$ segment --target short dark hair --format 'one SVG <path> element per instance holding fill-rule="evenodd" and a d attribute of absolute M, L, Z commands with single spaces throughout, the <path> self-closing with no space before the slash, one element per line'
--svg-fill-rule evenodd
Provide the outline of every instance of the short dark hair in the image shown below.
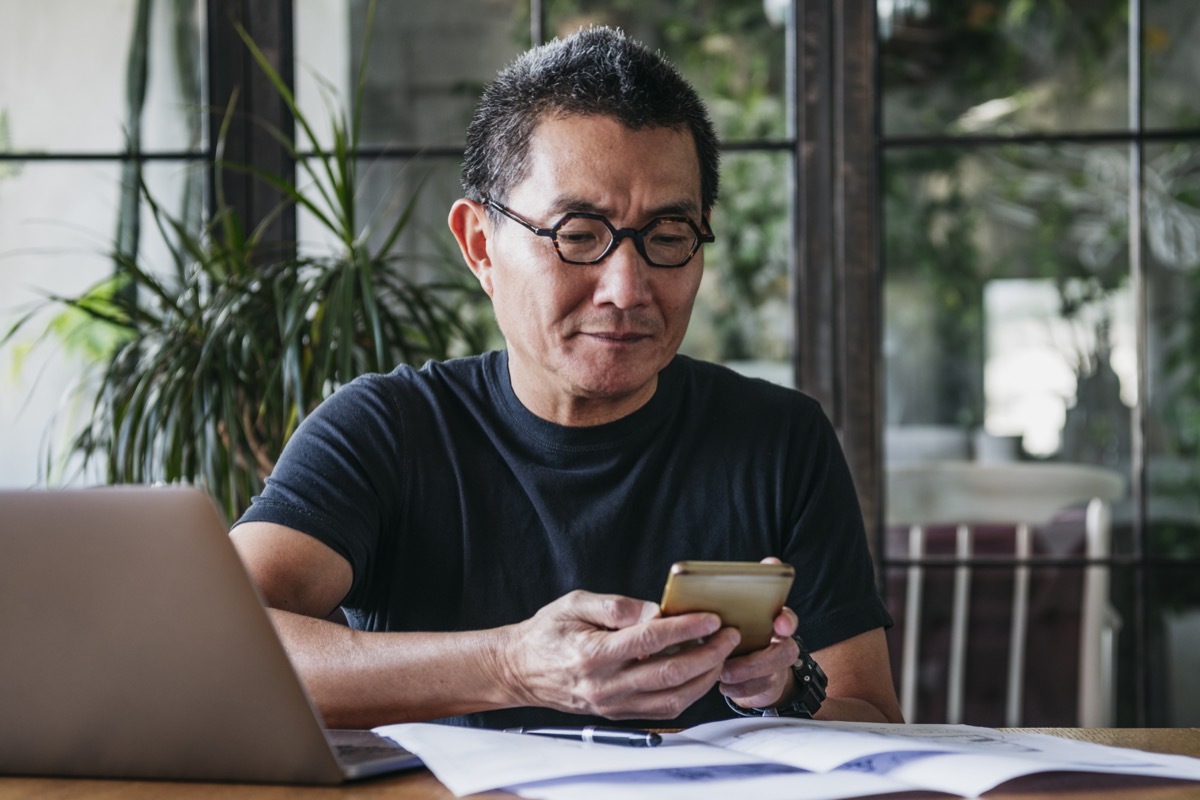
<path fill-rule="evenodd" d="M 700 164 L 701 208 L 705 214 L 715 205 L 718 191 L 720 154 L 716 134 L 706 108 L 696 91 L 661 54 L 654 53 L 619 30 L 603 27 L 591 27 L 529 50 L 500 72 L 484 92 L 468 128 L 461 183 L 468 198 L 480 202 L 485 195 L 504 203 L 510 190 L 527 175 L 530 140 L 539 121 L 548 114 L 611 116 L 631 130 L 660 127 L 691 131 Z"/>

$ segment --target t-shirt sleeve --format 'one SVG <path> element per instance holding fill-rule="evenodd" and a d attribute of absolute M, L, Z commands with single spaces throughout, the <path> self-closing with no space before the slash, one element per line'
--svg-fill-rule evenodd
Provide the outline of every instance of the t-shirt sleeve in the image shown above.
<path fill-rule="evenodd" d="M 808 649 L 816 650 L 876 628 L 892 626 L 892 620 L 879 595 L 853 480 L 834 429 L 813 400 L 813 413 L 802 429 L 802 441 L 797 449 L 797 468 L 792 481 L 795 488 L 793 517 L 796 521 L 785 549 L 785 558 L 797 568 L 797 578 L 789 601 L 799 617 L 799 632 Z"/>
<path fill-rule="evenodd" d="M 304 420 L 285 447 L 264 488 L 238 522 L 261 521 L 278 523 L 316 538 L 347 559 L 353 570 L 353 584 L 347 600 L 352 601 L 362 587 L 386 520 L 394 519 L 404 484 L 404 466 L 400 448 L 402 416 L 383 376 L 364 376 L 339 389 Z"/>

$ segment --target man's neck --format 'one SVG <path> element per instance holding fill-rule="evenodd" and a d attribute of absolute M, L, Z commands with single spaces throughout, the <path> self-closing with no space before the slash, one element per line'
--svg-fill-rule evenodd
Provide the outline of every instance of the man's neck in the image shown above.
<path fill-rule="evenodd" d="M 630 415 L 641 408 L 653 398 L 658 386 L 658 378 L 630 393 L 597 397 L 549 387 L 532 381 L 522 380 L 519 368 L 514 368 L 510 353 L 509 366 L 509 378 L 514 393 L 520 403 L 531 413 L 544 420 L 566 427 L 588 427 L 610 423 Z"/>

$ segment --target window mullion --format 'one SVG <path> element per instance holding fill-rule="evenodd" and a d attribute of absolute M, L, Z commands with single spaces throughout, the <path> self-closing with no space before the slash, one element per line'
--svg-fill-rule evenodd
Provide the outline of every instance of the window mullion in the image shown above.
<path fill-rule="evenodd" d="M 213 177 L 210 182 L 209 209 L 215 208 L 218 180 L 225 206 L 236 213 L 247 233 L 269 219 L 262 241 L 292 247 L 296 238 L 296 209 L 288 203 L 277 213 L 285 199 L 279 191 L 242 170 L 222 167 L 216 163 L 218 140 L 226 115 L 230 114 L 221 157 L 224 162 L 265 172 L 294 183 L 295 163 L 287 146 L 276 139 L 273 130 L 291 138 L 295 123 L 286 103 L 255 62 L 234 26 L 240 23 L 290 89 L 294 86 L 293 73 L 294 33 L 292 0 L 208 0 L 209 119 Z"/>

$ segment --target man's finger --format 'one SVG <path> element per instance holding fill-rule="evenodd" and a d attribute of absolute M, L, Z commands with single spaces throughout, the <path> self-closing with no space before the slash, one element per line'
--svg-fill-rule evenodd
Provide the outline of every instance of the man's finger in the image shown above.
<path fill-rule="evenodd" d="M 789 639 L 775 640 L 767 649 L 730 659 L 725 663 L 720 677 L 722 682 L 730 684 L 738 684 L 755 679 L 761 676 L 775 675 L 786 671 L 797 658 L 798 652 L 796 645 Z"/>
<path fill-rule="evenodd" d="M 603 715 L 613 719 L 674 719 L 705 694 L 715 683 L 715 676 L 709 672 L 696 677 L 682 685 L 661 691 L 643 693 L 629 697 L 622 710 Z"/>
<path fill-rule="evenodd" d="M 798 627 L 798 618 L 794 611 L 785 606 L 777 616 L 774 621 L 773 626 L 773 631 L 777 637 L 791 637 L 796 631 Z"/>
<path fill-rule="evenodd" d="M 670 655 L 631 663 L 608 679 L 605 693 L 611 698 L 622 698 L 619 702 L 631 708 L 641 708 L 643 697 L 666 697 L 676 691 L 694 699 L 710 689 L 718 680 L 722 664 L 738 642 L 738 633 L 731 628 L 723 628 L 705 643 Z"/>
<path fill-rule="evenodd" d="M 775 705 L 780 699 L 785 687 L 779 685 L 777 681 L 770 679 L 762 679 L 741 684 L 732 685 L 720 683 L 720 691 L 731 700 L 744 708 L 761 708 Z"/>
<path fill-rule="evenodd" d="M 669 648 L 709 637 L 721 629 L 721 620 L 715 613 L 699 612 L 652 620 L 646 623 L 617 630 L 606 636 L 604 642 L 606 652 L 613 657 L 624 660 L 643 659 L 657 654 Z"/>
<path fill-rule="evenodd" d="M 578 590 L 564 596 L 561 611 L 598 627 L 613 630 L 623 629 L 658 616 L 658 606 L 653 603 L 619 595 L 609 594 L 599 594 Z"/>
<path fill-rule="evenodd" d="M 704 643 L 691 646 L 673 654 L 640 660 L 629 664 L 615 679 L 619 690 L 641 693 L 665 690 L 684 685 L 702 675 L 711 675 L 709 685 L 716 682 L 726 658 L 741 638 L 735 628 L 722 628 L 711 635 Z"/>

